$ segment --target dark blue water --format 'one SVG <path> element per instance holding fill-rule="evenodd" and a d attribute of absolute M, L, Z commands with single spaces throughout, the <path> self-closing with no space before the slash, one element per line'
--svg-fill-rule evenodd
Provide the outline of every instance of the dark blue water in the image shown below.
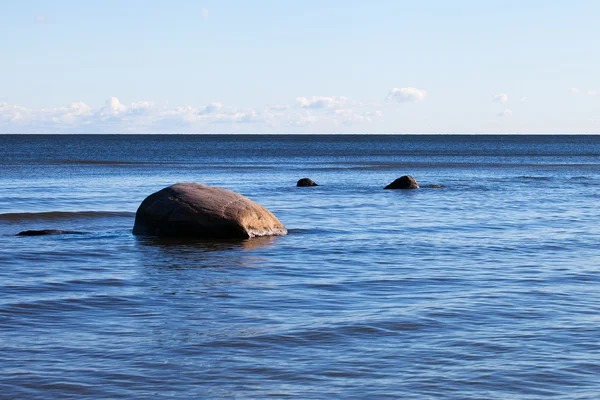
<path fill-rule="evenodd" d="M 596 399 L 600 396 L 600 223 L 597 203 L 600 199 L 600 136 L 21 136 L 0 136 L 0 398 L 245 398 Z M 131 233 L 135 210 L 146 196 L 172 183 L 192 181 L 224 187 L 245 195 L 269 208 L 291 230 L 288 236 L 235 242 L 177 241 L 134 237 Z M 385 185 L 405 173 L 414 176 L 423 187 L 413 191 L 383 191 Z M 26 229 L 68 229 L 84 233 L 35 237 L 14 236 Z M 315 188 L 295 188 L 296 180 L 308 176 L 323 185 Z"/>

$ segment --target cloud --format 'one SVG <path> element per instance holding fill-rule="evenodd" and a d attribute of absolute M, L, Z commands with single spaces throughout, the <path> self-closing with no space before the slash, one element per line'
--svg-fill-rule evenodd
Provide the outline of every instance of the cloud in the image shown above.
<path fill-rule="evenodd" d="M 70 106 L 66 108 L 66 111 L 74 115 L 88 115 L 92 113 L 92 109 L 90 106 L 85 103 L 81 101 L 77 102 L 73 102 Z"/>
<path fill-rule="evenodd" d="M 203 18 L 207 18 L 209 15 L 209 10 L 206 8 L 202 8 L 201 11 L 201 15 Z"/>
<path fill-rule="evenodd" d="M 148 101 L 139 101 L 131 104 L 131 109 L 139 109 L 146 110 L 154 108 L 155 106 L 154 102 Z"/>
<path fill-rule="evenodd" d="M 375 105 L 353 102 L 342 96 L 299 98 L 290 106 L 285 104 L 266 106 L 260 109 L 229 107 L 215 101 L 203 106 L 182 105 L 178 106 L 170 106 L 166 103 L 158 104 L 152 101 L 140 101 L 125 103 L 113 96 L 108 98 L 102 106 L 95 109 L 80 101 L 62 107 L 38 109 L 30 108 L 0 102 L 0 133 L 157 133 L 174 132 L 189 133 L 239 131 L 245 124 L 257 124 L 256 131 L 273 130 L 281 132 L 298 128 L 333 132 L 336 126 L 368 124 L 384 115 Z"/>
<path fill-rule="evenodd" d="M 21 120 L 29 114 L 29 110 L 23 107 L 12 105 L 5 103 L 0 103 L 0 121 L 7 123 L 10 122 L 16 122 Z"/>
<path fill-rule="evenodd" d="M 296 104 L 298 107 L 310 109 L 322 109 L 331 108 L 333 109 L 343 107 L 348 101 L 347 97 L 339 96 L 333 96 L 329 97 L 325 96 L 313 96 L 312 98 L 302 97 L 296 97 Z"/>
<path fill-rule="evenodd" d="M 272 112 L 283 112 L 289 109 L 290 107 L 287 105 L 275 105 L 267 107 L 267 111 Z"/>
<path fill-rule="evenodd" d="M 42 123 L 71 123 L 88 116 L 92 114 L 92 109 L 86 104 L 82 102 L 75 102 L 68 106 L 50 109 L 40 109 L 36 110 L 14 105 L 10 105 L 6 103 L 0 104 L 0 120 L 5 122 L 9 121 L 23 123 L 31 122 Z"/>
<path fill-rule="evenodd" d="M 50 116 L 50 120 L 55 123 L 62 123 L 71 124 L 75 123 L 79 120 L 87 117 L 92 115 L 92 108 L 83 102 L 73 102 L 69 107 L 45 110 L 48 115 Z M 38 115 L 38 119 L 40 118 Z"/>
<path fill-rule="evenodd" d="M 306 112 L 302 113 L 291 113 L 287 118 L 283 120 L 281 125 L 283 126 L 295 128 L 300 127 L 305 127 L 316 124 L 322 121 L 324 117 L 314 115 L 310 112 Z"/>
<path fill-rule="evenodd" d="M 222 104 L 217 102 L 213 102 L 205 106 L 200 110 L 198 112 L 199 115 L 205 115 L 215 113 L 219 111 L 223 108 Z"/>
<path fill-rule="evenodd" d="M 372 111 L 363 112 L 351 109 L 341 109 L 335 111 L 336 117 L 336 122 L 345 125 L 352 125 L 357 124 L 370 123 L 374 121 L 375 119 L 383 116 L 383 112 L 378 110 Z"/>
<path fill-rule="evenodd" d="M 371 112 L 367 112 L 367 115 L 374 117 L 383 117 L 384 113 L 382 111 L 378 110 Z"/>
<path fill-rule="evenodd" d="M 513 115 L 513 111 L 507 108 L 501 112 L 496 115 L 499 117 L 509 117 Z"/>
<path fill-rule="evenodd" d="M 121 112 L 125 112 L 128 117 L 137 116 L 149 116 L 155 113 L 156 106 L 154 102 L 148 101 L 137 101 L 139 102 L 134 102 L 128 107 L 123 105 L 119 103 L 120 107 L 118 106 L 116 107 L 122 110 Z M 111 115 L 120 115 L 118 113 Z"/>
<path fill-rule="evenodd" d="M 493 100 L 494 102 L 505 103 L 508 101 L 508 95 L 506 94 L 496 94 L 493 98 Z"/>
<path fill-rule="evenodd" d="M 265 115 L 267 123 L 272 126 L 303 127 L 310 125 L 317 126 L 335 125 L 333 126 L 346 125 L 352 125 L 370 123 L 384 114 L 380 110 L 374 110 L 379 104 L 372 104 L 352 100 L 344 96 L 314 96 L 312 97 L 296 97 L 296 110 L 288 110 L 286 106 L 278 106 L 270 107 L 266 110 Z"/>
<path fill-rule="evenodd" d="M 424 90 L 411 87 L 405 88 L 393 88 L 389 93 L 386 100 L 393 100 L 399 102 L 415 102 L 423 100 L 427 96 L 427 92 Z"/>
<path fill-rule="evenodd" d="M 242 124 L 263 122 L 263 118 L 253 109 L 238 111 L 236 110 L 232 112 L 222 113 L 216 114 L 216 118 L 215 122 L 220 123 L 240 123 Z"/>
<path fill-rule="evenodd" d="M 104 107 L 101 108 L 100 113 L 103 116 L 116 116 L 123 113 L 127 110 L 127 106 L 123 105 L 117 97 L 111 96 L 106 102 Z"/>
<path fill-rule="evenodd" d="M 523 96 L 520 98 L 520 102 L 523 103 L 527 101 L 528 99 L 528 97 L 527 96 Z"/>
<path fill-rule="evenodd" d="M 39 15 L 35 17 L 34 22 L 37 24 L 45 24 L 47 21 L 47 16 L 43 15 Z"/>
<path fill-rule="evenodd" d="M 586 92 L 588 96 L 596 96 L 600 95 L 600 90 L 587 90 L 587 92 Z M 574 88 L 570 88 L 569 91 L 572 94 L 577 94 L 581 93 L 581 90 L 573 87 Z"/>

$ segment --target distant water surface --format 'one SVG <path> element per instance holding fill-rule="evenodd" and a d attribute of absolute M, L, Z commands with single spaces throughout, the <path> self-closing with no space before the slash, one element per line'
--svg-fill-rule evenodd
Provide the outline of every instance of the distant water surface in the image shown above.
<path fill-rule="evenodd" d="M 0 399 L 86 398 L 245 398 L 596 399 L 600 396 L 600 220 L 600 136 L 451 135 L 321 135 L 317 136 L 175 135 L 100 135 L 94 136 L 0 135 Z M 269 208 L 291 230 L 289 236 L 236 242 L 152 239 L 131 235 L 136 208 L 146 196 L 170 184 L 188 181 L 216 185 L 239 192 Z M 383 191 L 384 186 L 405 173 L 414 176 L 424 188 L 412 191 Z M 32 229 L 74 230 L 81 234 L 18 238 L 17 232 Z M 322 186 L 296 189 L 295 182 L 309 176 Z"/>

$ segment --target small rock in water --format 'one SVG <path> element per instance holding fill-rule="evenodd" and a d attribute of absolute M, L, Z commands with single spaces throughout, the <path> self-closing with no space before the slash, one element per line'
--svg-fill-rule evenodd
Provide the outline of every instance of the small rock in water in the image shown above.
<path fill-rule="evenodd" d="M 149 196 L 143 201 L 137 211 L 133 230 L 133 234 L 140 235 L 149 235 L 167 237 L 187 237 L 233 239 L 243 239 L 261 236 L 279 236 L 287 234 L 287 229 L 271 212 L 259 204 L 239 194 L 229 190 L 195 183 L 178 183 L 163 189 Z"/>
<path fill-rule="evenodd" d="M 419 188 L 419 186 L 416 180 L 411 176 L 401 176 L 401 177 L 397 179 L 385 187 L 384 189 L 415 189 Z"/>
<path fill-rule="evenodd" d="M 57 230 L 51 230 L 47 229 L 49 230 L 31 230 L 23 231 L 17 234 L 17 236 L 41 236 L 46 235 L 67 234 L 81 234 L 82 232 L 73 231 Z"/>
<path fill-rule="evenodd" d="M 303 178 L 298 181 L 296 186 L 299 187 L 308 187 L 319 186 L 319 185 L 309 178 Z"/>
<path fill-rule="evenodd" d="M 429 184 L 421 187 L 425 188 L 443 188 L 444 186 L 440 184 Z"/>

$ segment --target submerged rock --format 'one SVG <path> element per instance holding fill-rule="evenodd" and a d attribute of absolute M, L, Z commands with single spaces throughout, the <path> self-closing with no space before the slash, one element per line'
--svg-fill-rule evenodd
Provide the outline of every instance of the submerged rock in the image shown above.
<path fill-rule="evenodd" d="M 137 210 L 133 232 L 137 235 L 149 235 L 171 237 L 188 237 L 241 239 L 262 236 L 287 235 L 287 229 L 272 213 L 259 204 L 239 194 L 229 190 L 196 183 L 178 183 L 163 189 L 151 195 L 145 199 Z"/>
<path fill-rule="evenodd" d="M 429 184 L 421 187 L 425 188 L 443 188 L 444 186 L 440 184 Z"/>
<path fill-rule="evenodd" d="M 416 180 L 411 176 L 401 176 L 401 177 L 397 179 L 385 187 L 384 189 L 415 189 L 419 188 L 419 186 Z"/>
<path fill-rule="evenodd" d="M 303 178 L 298 181 L 296 186 L 299 187 L 308 187 L 319 186 L 319 185 L 309 178 Z"/>
<path fill-rule="evenodd" d="M 17 234 L 17 236 L 41 236 L 46 235 L 67 234 L 82 234 L 82 232 L 75 231 L 55 230 L 51 230 L 47 229 L 49 230 L 31 230 L 23 231 Z"/>

